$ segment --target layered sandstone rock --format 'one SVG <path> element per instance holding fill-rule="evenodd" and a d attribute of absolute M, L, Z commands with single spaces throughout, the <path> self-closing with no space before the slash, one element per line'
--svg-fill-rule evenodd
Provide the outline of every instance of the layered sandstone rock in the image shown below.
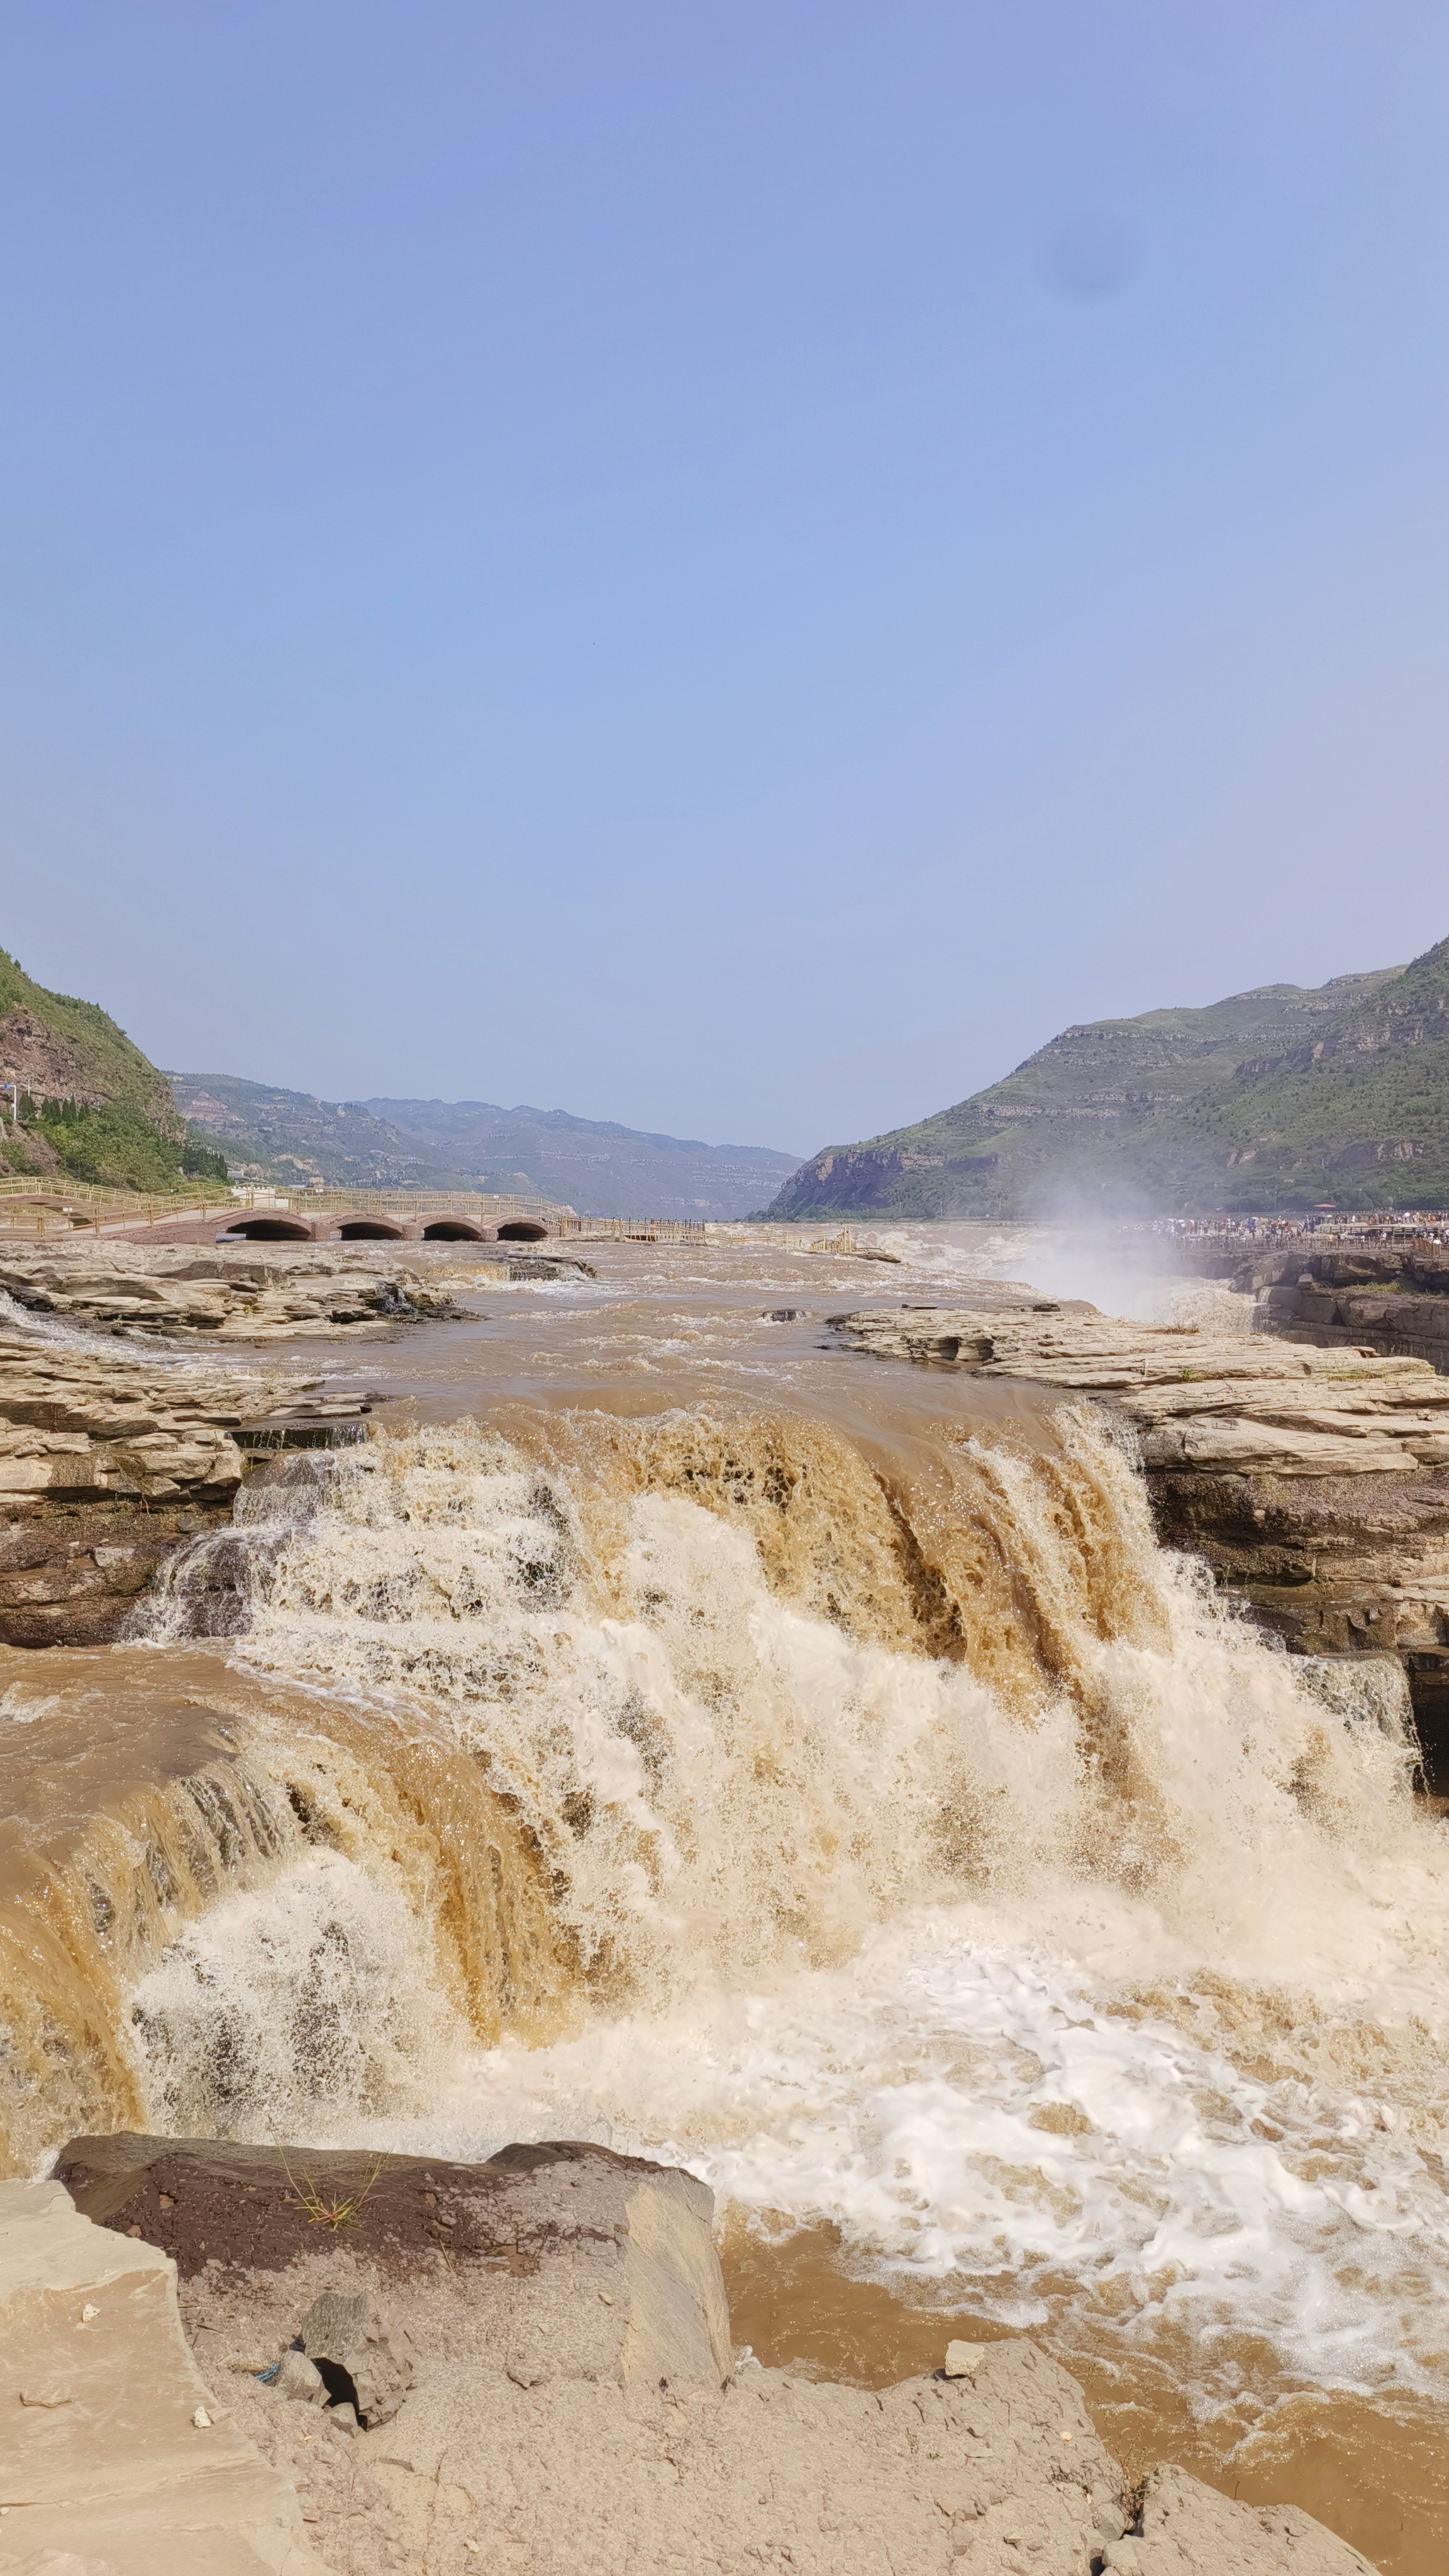
<path fill-rule="evenodd" d="M 1185 1465 L 1226 1472 L 1313 1476 L 1405 1471 L 1449 1465 L 1449 1385 L 1423 1360 L 1292 1347 L 1254 1337 L 1208 1335 L 1191 1326 L 1146 1325 L 1044 1307 L 1008 1313 L 988 1309 L 914 1308 L 833 1316 L 831 1326 L 856 1347 L 873 1353 L 1029 1380 L 1111 1398 L 1141 1427 L 1144 1464 L 1154 1468 Z"/>
<path fill-rule="evenodd" d="M 17 1335 L 0 1338 L 0 1498 L 121 1499 L 219 1501 L 233 1496 L 242 1478 L 242 1456 L 233 1434 L 245 1424 L 261 1421 L 295 1391 L 292 1384 L 189 1368 L 148 1371 L 119 1364 L 101 1346 L 94 1355 Z"/>
<path fill-rule="evenodd" d="M 0 1641 L 11 1644 L 98 1643 L 120 1635 L 134 1599 L 187 1539 L 227 1518 L 245 1471 L 244 1443 L 254 1439 L 333 1436 L 332 1427 L 366 1412 L 362 1394 L 330 1392 L 320 1381 L 222 1372 L 200 1366 L 136 1367 L 98 1343 L 94 1352 L 53 1345 L 18 1334 L 0 1338 Z"/>
<path fill-rule="evenodd" d="M 372 1251 L 189 1247 L 96 1240 L 27 1250 L 7 1248 L 0 1260 L 0 1287 L 24 1307 L 73 1318 L 89 1327 L 160 1335 L 197 1334 L 232 1343 L 378 1332 L 403 1322 L 451 1312 L 455 1281 L 447 1268 L 424 1271 L 419 1263 Z"/>
<path fill-rule="evenodd" d="M 1394 1253 L 1304 1252 L 1294 1250 L 1251 1265 L 1244 1283 L 1259 1291 L 1254 1319 L 1258 1330 L 1331 1349 L 1368 1344 L 1381 1353 L 1422 1358 L 1443 1374 L 1449 1371 L 1449 1262 L 1443 1255 L 1418 1254 L 1401 1261 Z"/>

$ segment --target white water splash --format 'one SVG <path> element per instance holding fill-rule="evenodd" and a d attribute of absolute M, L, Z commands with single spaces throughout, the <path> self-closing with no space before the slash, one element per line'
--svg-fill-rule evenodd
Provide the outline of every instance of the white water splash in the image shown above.
<path fill-rule="evenodd" d="M 211 2011 L 245 2077 L 237 2116 L 270 2090 L 315 2139 L 349 2131 L 370 2102 L 372 2140 L 474 2155 L 510 2136 L 585 2134 L 683 2156 L 762 2221 L 833 2219 L 859 2259 L 939 2281 L 999 2317 L 1137 2344 L 1191 2326 L 1210 2404 L 1221 2336 L 1263 2336 L 1290 2384 L 1443 2387 L 1449 2214 L 1436 2159 L 1445 2150 L 1449 1839 L 1408 1797 L 1409 1747 L 1371 1700 L 1328 1711 L 1290 1660 L 1215 1609 L 1189 1570 L 1156 1552 L 1129 1468 L 1082 1416 L 1066 1425 L 1156 1606 L 1157 1643 L 1101 1632 L 1080 1606 L 1081 1536 L 1021 1456 L 989 1462 L 1025 1592 L 1070 1640 L 1072 1683 L 1027 1713 L 1005 1707 L 965 1668 L 863 1642 L 772 1590 L 746 1532 L 675 1493 L 621 1497 L 616 1546 L 600 1559 L 584 1488 L 465 1425 L 383 1438 L 337 1461 L 262 1534 L 247 1651 L 317 1684 L 412 1700 L 519 1802 L 556 1875 L 558 1910 L 590 1975 L 583 2027 L 550 2047 L 409 2057 L 396 2036 L 380 2074 L 348 2051 L 301 2053 L 284 1999 L 312 1976 L 316 1912 L 279 1943 L 258 1899 L 221 1910 L 146 1996 L 155 2064 L 207 2065 Z M 354 1979 L 360 2032 L 388 1975 L 426 2021 L 423 1975 L 384 1899 L 365 1974 L 366 1882 L 350 1881 L 357 1930 L 327 1968 L 330 1994 Z"/>

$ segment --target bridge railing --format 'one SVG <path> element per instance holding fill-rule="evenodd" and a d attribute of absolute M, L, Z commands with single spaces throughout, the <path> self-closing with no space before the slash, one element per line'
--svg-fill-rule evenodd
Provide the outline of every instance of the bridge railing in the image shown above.
<path fill-rule="evenodd" d="M 548 1224 L 551 1230 L 560 1221 L 573 1218 L 572 1210 L 536 1196 L 502 1193 L 375 1188 L 371 1190 L 288 1188 L 260 1185 L 245 1189 L 233 1187 L 226 1202 L 245 1212 L 263 1212 L 271 1208 L 302 1213 L 347 1213 L 416 1217 L 455 1215 L 486 1224 L 524 1218 Z"/>
<path fill-rule="evenodd" d="M 356 1191 L 207 1184 L 165 1192 L 135 1192 L 80 1182 L 61 1186 L 51 1177 L 17 1176 L 0 1180 L 0 1233 L 39 1235 L 123 1225 L 154 1224 L 166 1219 L 271 1211 L 320 1214 L 349 1213 L 417 1218 L 454 1214 L 487 1226 L 520 1219 L 544 1224 L 552 1232 L 574 1213 L 536 1196 L 504 1193 L 383 1190 Z"/>

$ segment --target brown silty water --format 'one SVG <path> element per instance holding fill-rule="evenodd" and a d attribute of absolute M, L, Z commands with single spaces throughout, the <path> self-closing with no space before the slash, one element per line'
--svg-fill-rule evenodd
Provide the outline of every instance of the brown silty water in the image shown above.
<path fill-rule="evenodd" d="M 1157 1551 L 1130 1456 L 1104 1415 L 1047 1393 L 841 1355 L 824 1318 L 1023 1269 L 1044 1247 L 944 1230 L 878 1238 L 897 1268 L 765 1244 L 586 1247 L 596 1281 L 479 1289 L 472 1318 L 337 1356 L 381 1397 L 371 1438 L 348 1452 L 279 1458 L 249 1483 L 229 1536 L 197 1543 L 131 1647 L 5 1660 L 2 1697 L 17 1826 L 2 1849 L 12 2167 L 82 2127 L 118 2125 L 485 2153 L 507 2136 L 582 2134 L 688 2158 L 720 2195 L 738 2334 L 763 2353 L 879 2383 L 936 2361 L 951 2320 L 1038 2336 L 1078 2372 L 1123 2456 L 1171 2455 L 1245 2496 L 1291 2495 L 1412 2576 L 1444 2563 L 1446 1839 L 1411 1795 L 1411 1748 L 1363 1716 L 1320 1708 L 1286 1658 L 1214 1610 L 1192 1572 Z"/>

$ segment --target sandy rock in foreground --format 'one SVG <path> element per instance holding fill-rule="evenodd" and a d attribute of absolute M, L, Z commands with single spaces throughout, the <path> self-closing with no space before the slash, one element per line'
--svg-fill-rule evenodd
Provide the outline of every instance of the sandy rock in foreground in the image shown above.
<path fill-rule="evenodd" d="M 7 2576 L 326 2576 L 307 2542 L 295 2491 L 214 2406 L 180 2331 L 173 2265 L 154 2247 L 116 2237 L 82 2217 L 59 2184 L 0 2182 L 0 2569 Z"/>
<path fill-rule="evenodd" d="M 696 2383 L 635 2392 L 560 2378 L 534 2390 L 447 2373 L 416 2393 L 390 2428 L 365 2440 L 367 2466 L 392 2497 L 406 2543 L 439 2576 L 467 2567 L 469 2536 L 494 2548 L 497 2563 L 539 2576 L 650 2576 L 685 2567 L 731 2576 L 777 2567 L 808 2576 L 947 2576 L 966 2562 L 983 2576 L 1030 2565 L 1052 2576 L 1083 2576 L 1126 2518 L 1120 2477 L 1094 2434 L 1075 2381 L 1027 2343 L 986 2346 L 973 2382 L 919 2379 L 876 2394 L 746 2366 L 722 2389 Z M 433 2559 L 423 2557 L 428 2532 L 449 2535 Z"/>
<path fill-rule="evenodd" d="M 952 2347 L 952 2371 L 871 2393 L 732 2360 L 707 2188 L 682 2172 L 585 2144 L 514 2146 L 482 2166 L 120 2136 L 76 2141 L 60 2160 L 71 2189 L 114 2229 L 147 2224 L 173 2247 L 183 2272 L 182 2313 L 202 2373 L 273 2467 L 295 2484 L 308 2530 L 333 2576 L 497 2576 L 761 2576 L 1010 2576 L 1365 2576 L 1366 2561 L 1294 2508 L 1258 2511 L 1227 2501 L 1173 2469 L 1152 2482 L 1137 2526 L 1125 2480 L 1096 2435 L 1076 2381 L 1024 2339 Z M 355 2433 L 319 2399 L 318 2372 L 337 2362 L 317 2321 L 331 2313 L 354 2339 L 359 2315 L 387 2364 L 386 2417 Z M 309 2222 L 308 2207 L 366 2189 L 356 2220 L 336 2232 Z"/>
<path fill-rule="evenodd" d="M 85 2212 L 114 2229 L 141 2228 L 174 2256 L 184 2280 L 234 2266 L 250 2282 L 240 2328 L 243 2341 L 271 2338 L 270 2361 L 298 2333 L 312 2300 L 329 2287 L 348 2295 L 385 2283 L 394 2315 L 418 2343 L 407 2317 L 418 2300 L 472 2358 L 497 2366 L 516 2386 L 533 2387 L 554 2376 L 656 2384 L 663 2377 L 721 2383 L 732 2367 L 728 2308 L 712 2230 L 713 2196 L 688 2172 L 587 2144 L 514 2145 L 480 2165 L 123 2135 L 73 2140 L 58 2159 L 58 2174 Z M 308 2213 L 312 2206 L 346 2204 L 357 2213 L 333 2236 Z M 463 2308 L 455 2317 L 434 2275 L 462 2288 Z M 325 2245 L 331 2269 L 316 2269 Z"/>

